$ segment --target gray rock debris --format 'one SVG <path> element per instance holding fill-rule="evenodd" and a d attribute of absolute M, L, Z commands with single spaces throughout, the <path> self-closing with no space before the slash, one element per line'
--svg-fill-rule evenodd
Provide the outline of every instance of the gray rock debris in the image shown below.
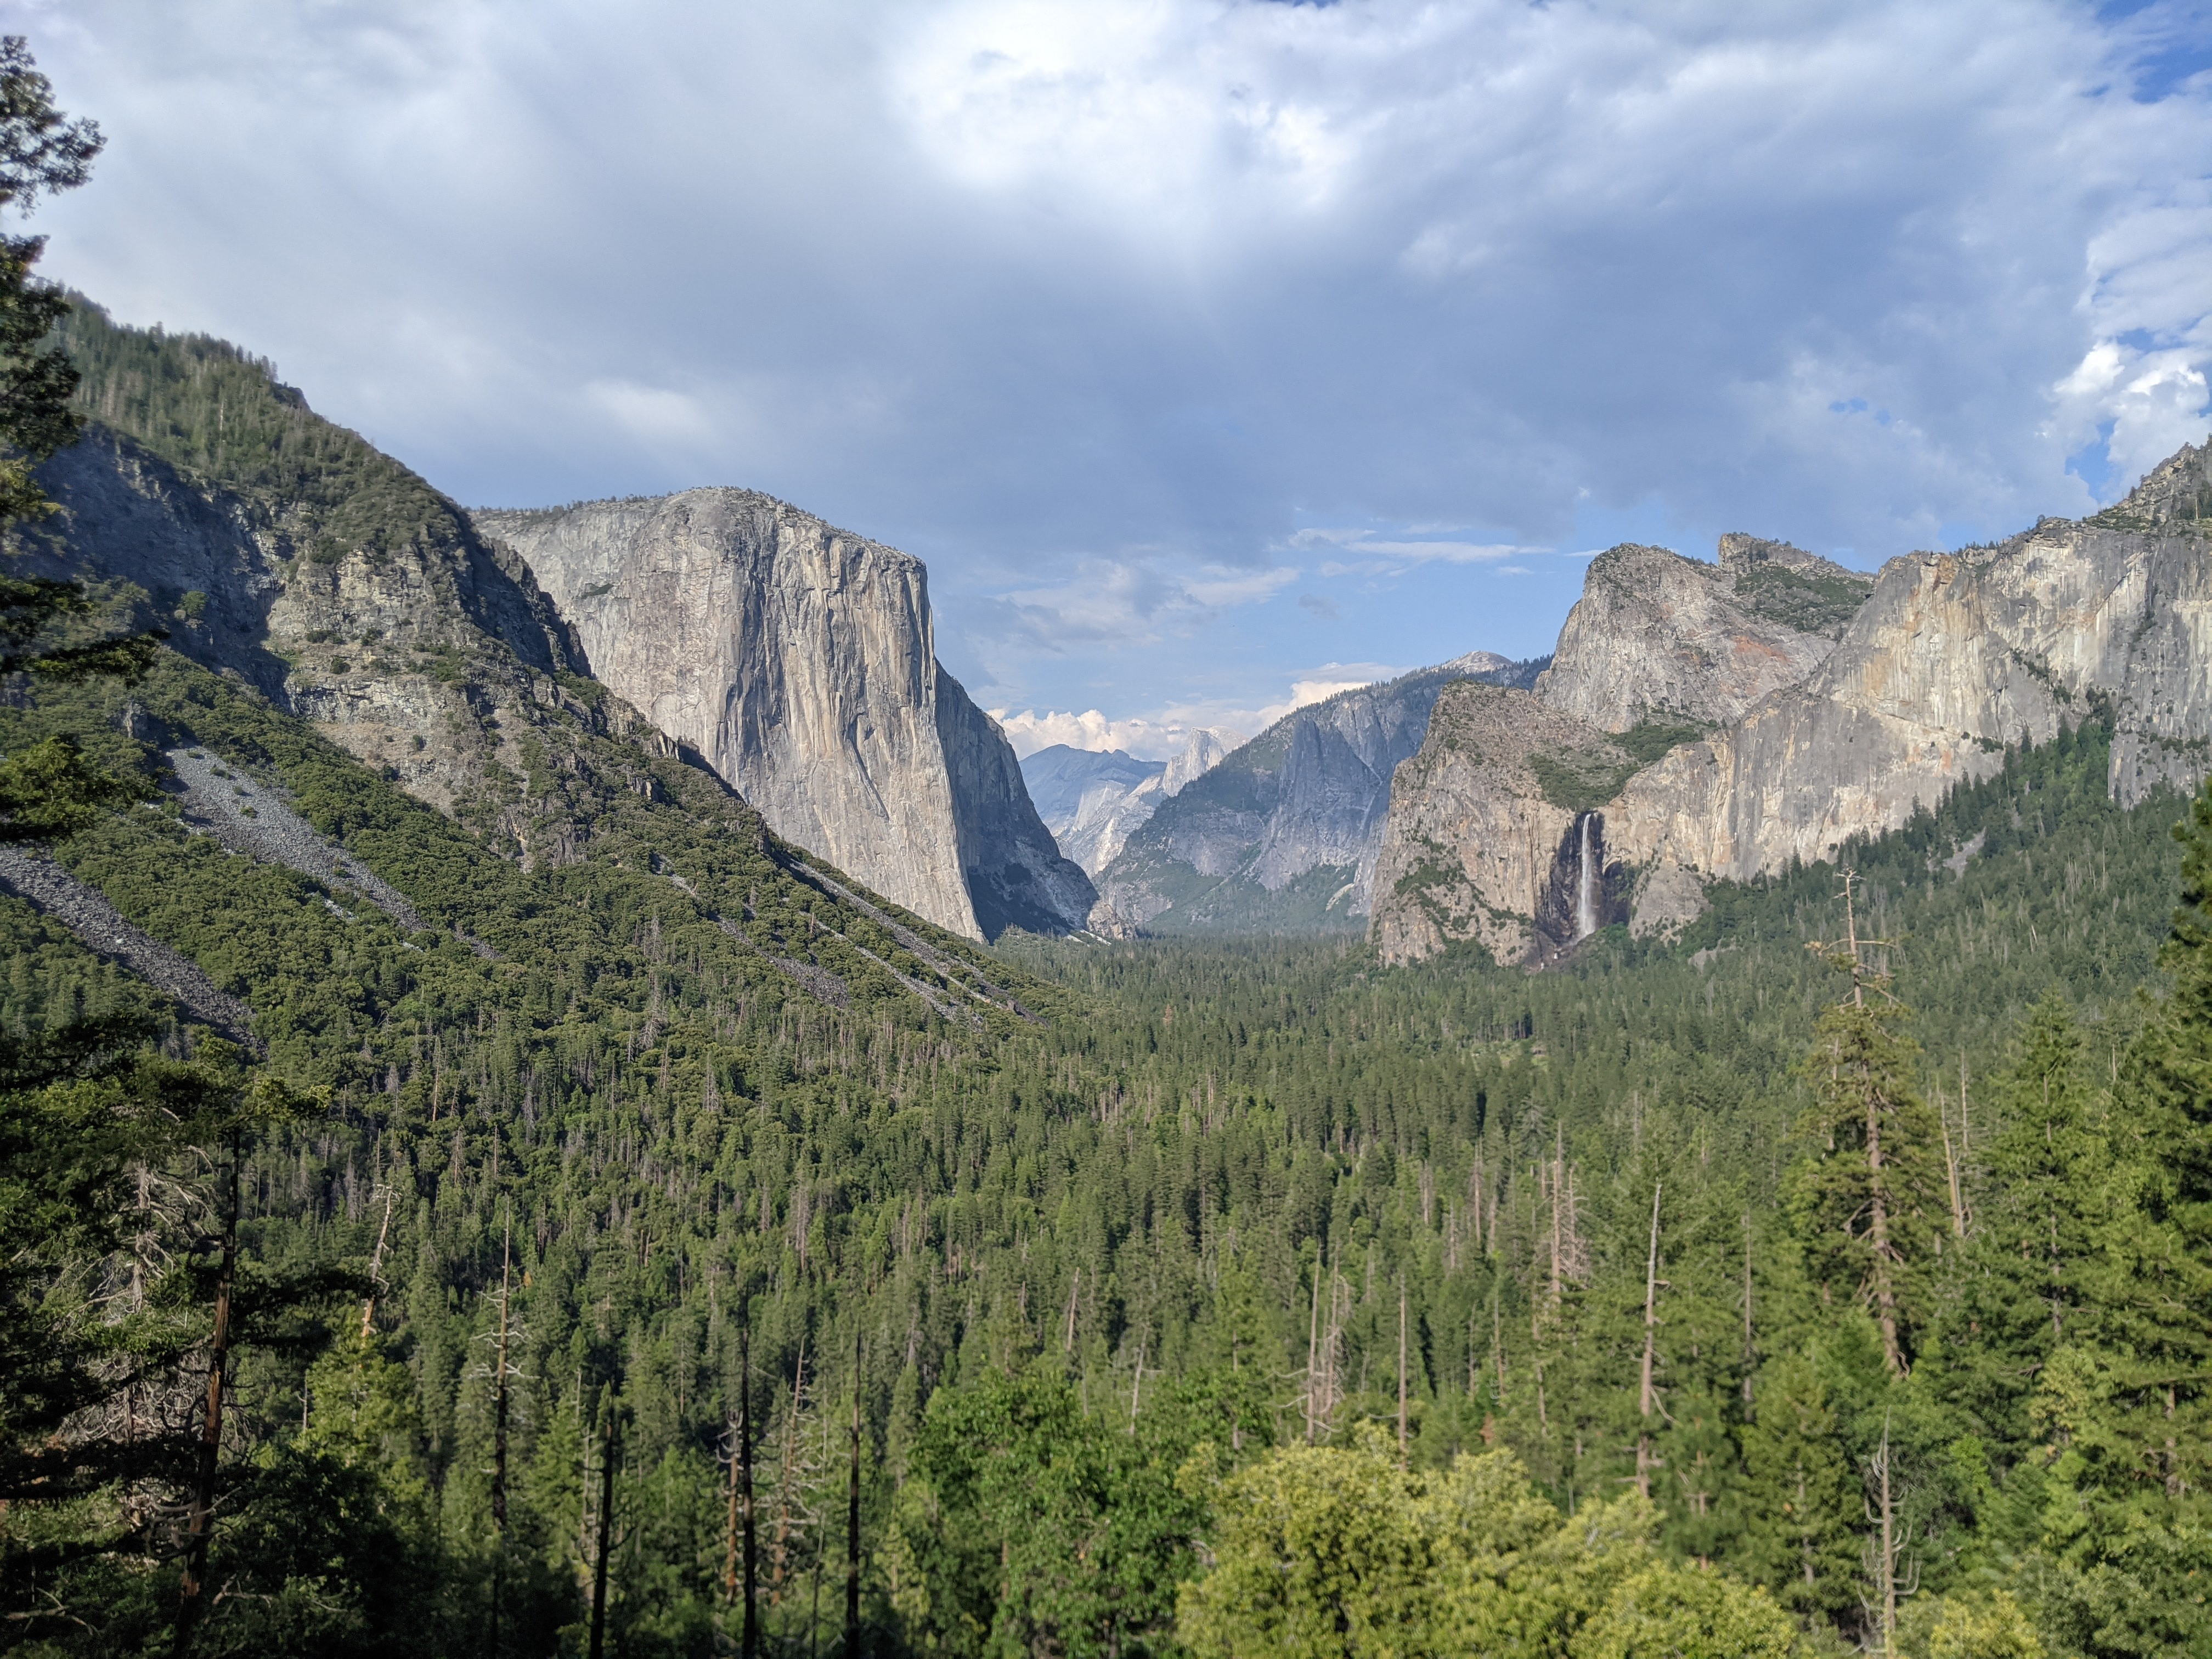
<path fill-rule="evenodd" d="M 90 950 L 123 964 L 178 1004 L 188 1014 L 258 1054 L 265 1050 L 252 1031 L 253 1012 L 246 1003 L 218 989 L 195 963 L 126 921 L 104 896 L 43 854 L 13 848 L 0 848 L 0 884 L 64 927 Z"/>
<path fill-rule="evenodd" d="M 424 930 L 427 924 L 406 897 L 325 839 L 293 810 L 277 787 L 252 778 L 202 749 L 168 750 L 165 756 L 181 787 L 180 794 L 189 825 L 208 830 L 232 849 L 262 861 L 280 864 L 327 884 L 351 886 L 410 932 Z"/>
<path fill-rule="evenodd" d="M 362 865 L 347 851 L 319 833 L 293 810 L 281 787 L 256 779 L 202 749 L 177 748 L 164 753 L 179 782 L 187 826 L 210 833 L 235 852 L 264 862 L 279 864 L 329 885 L 348 885 L 410 932 L 428 930 L 430 927 L 404 895 Z M 482 941 L 456 929 L 458 937 L 484 960 L 496 959 L 496 953 Z"/>

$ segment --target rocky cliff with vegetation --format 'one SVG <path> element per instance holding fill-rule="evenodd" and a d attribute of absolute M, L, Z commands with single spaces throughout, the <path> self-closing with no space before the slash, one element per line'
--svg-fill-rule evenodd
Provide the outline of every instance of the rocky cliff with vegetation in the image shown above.
<path fill-rule="evenodd" d="M 1535 684 L 1535 693 L 1546 704 L 1614 732 L 1644 724 L 1705 728 L 1732 722 L 1766 694 L 1803 679 L 1826 657 L 1872 585 L 1869 577 L 1783 544 L 1731 533 L 1722 538 L 1718 564 L 1689 559 L 1663 548 L 1624 544 L 1599 555 L 1589 569 L 1583 594 L 1563 626 L 1551 665 Z"/>
<path fill-rule="evenodd" d="M 1435 955 L 1456 940 L 1476 940 L 1500 963 L 1548 959 L 1616 917 L 1620 907 L 1618 872 L 1607 882 L 1601 833 L 1592 811 L 1637 764 L 1633 755 L 1602 729 L 1522 691 L 1467 682 L 1447 686 L 1434 707 L 1424 743 L 1395 773 L 1389 823 L 1377 862 L 1371 937 L 1383 962 L 1395 964 Z"/>
<path fill-rule="evenodd" d="M 540 729 L 625 733 L 643 723 L 581 676 L 573 642 L 526 568 L 486 543 L 452 503 L 355 434 L 319 418 L 263 363 L 218 341 L 115 327 L 98 308 L 80 305 L 61 337 L 83 374 L 77 404 L 95 424 L 40 471 L 58 511 L 14 532 L 33 569 L 129 585 L 137 621 L 166 629 L 180 653 L 307 716 L 356 757 L 527 860 L 571 857 L 580 829 L 550 783 Z"/>
<path fill-rule="evenodd" d="M 1559 732 L 1525 710 L 1511 721 L 1489 716 L 1480 769 L 1446 746 L 1449 722 L 1396 780 L 1370 935 L 1388 961 L 1413 960 L 1470 939 L 1515 959 L 1540 959 L 1560 942 L 1539 923 L 1545 894 L 1582 881 L 1583 862 L 1606 892 L 1635 894 L 1624 916 L 1638 933 L 1677 929 L 1701 910 L 1707 883 L 1768 875 L 1898 827 L 1957 787 L 1996 772 L 2008 747 L 2045 741 L 2092 717 L 2111 726 L 2109 791 L 2127 805 L 2162 787 L 2191 787 L 2212 764 L 2212 640 L 2200 622 L 2212 609 L 2205 554 L 2206 449 L 2189 447 L 2166 463 L 2116 507 L 2081 522 L 2049 520 L 1998 544 L 1894 559 L 1871 580 L 1782 544 L 1727 536 L 1716 566 L 1642 546 L 1615 549 L 1596 560 L 1533 701 L 1582 721 L 1579 732 Z M 1560 839 L 1548 875 L 1525 867 L 1568 802 L 1589 816 L 1591 836 Z M 1599 732 L 1626 751 L 1613 776 L 1586 763 Z"/>
<path fill-rule="evenodd" d="M 1990 775 L 2008 745 L 2042 741 L 2101 709 L 2113 727 L 2108 785 L 2115 799 L 2130 804 L 2160 786 L 2192 787 L 2212 763 L 2212 581 L 2203 510 L 2208 449 L 2180 452 L 2114 508 L 2082 521 L 2050 520 L 1995 545 L 1891 560 L 1829 658 L 1812 677 L 1699 742 L 1680 749 L 1630 785 L 1617 805 L 1616 844 L 1624 857 L 1739 879 L 1831 854 L 1848 840 L 1893 828 L 1961 781 Z"/>
<path fill-rule="evenodd" d="M 530 866 L 580 857 L 592 816 L 575 805 L 604 781 L 574 734 L 613 738 L 641 756 L 703 758 L 782 835 L 918 915 L 969 937 L 1082 925 L 1095 897 L 1037 820 L 1002 733 L 937 664 L 920 562 L 748 491 L 713 491 L 552 515 L 497 514 L 495 534 L 360 437 L 322 419 L 256 359 L 218 341 L 115 327 L 95 307 L 82 306 L 63 335 L 84 377 L 77 402 L 95 424 L 40 472 L 58 511 L 15 534 L 34 569 L 129 585 L 137 620 L 166 628 L 180 653 L 307 718 L 348 751 Z M 583 526 L 600 535 L 606 573 L 578 550 Z M 647 775 L 625 761 L 614 784 L 650 793 Z M 542 588 L 523 548 L 546 565 L 552 591 Z M 651 623 L 624 628 L 639 601 L 649 601 Z M 639 550 L 636 567 L 623 567 L 617 545 Z"/>
<path fill-rule="evenodd" d="M 992 1651 L 1241 1658 L 1297 1629 L 1407 1632 L 1420 1652 L 1791 1652 L 2136 1659 L 2212 1642 L 2203 1595 L 2212 1409 L 2202 1079 L 2212 1069 L 2212 802 L 2185 850 L 2148 752 L 2187 754 L 2142 629 L 2132 697 L 2079 690 L 2051 740 L 1854 849 L 1858 921 L 1902 941 L 1844 964 L 1804 944 L 1846 927 L 1832 871 L 1717 884 L 1680 939 L 1629 941 L 1607 817 L 1670 738 L 1648 717 L 1613 731 L 1535 696 L 1455 675 L 1397 773 L 1454 961 L 1376 973 L 1342 942 L 1010 939 L 994 951 L 931 927 L 777 836 L 712 769 L 586 678 L 586 653 L 498 549 L 309 512 L 202 465 L 171 428 L 95 436 L 49 475 L 76 492 L 36 560 L 113 558 L 95 597 L 176 647 L 131 682 L 25 678 L 0 703 L 10 761 L 69 740 L 136 790 L 0 859 L 0 1601 L 12 1641 L 65 1656 L 310 1651 L 333 1659 L 584 1650 L 645 1659 L 740 1646 L 750 1561 L 765 1650 L 828 1651 L 854 1586 L 875 1650 L 978 1659 Z M 2095 532 L 2136 538 L 2148 585 L 2201 558 L 2202 467 Z M 387 746 L 379 726 L 314 714 L 315 690 L 384 687 L 449 724 Z M 196 1632 L 177 1634 L 191 1516 L 216 1587 Z M 1446 854 L 1522 836 L 1477 890 Z M 228 1413 L 202 1439 L 220 1341 Z"/>

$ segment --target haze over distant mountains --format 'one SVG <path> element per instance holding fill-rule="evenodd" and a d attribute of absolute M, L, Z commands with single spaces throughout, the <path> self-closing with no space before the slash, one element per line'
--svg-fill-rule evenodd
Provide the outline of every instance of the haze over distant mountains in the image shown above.
<path fill-rule="evenodd" d="M 1032 799 L 1064 853 L 1095 877 L 1118 855 L 1131 833 L 1148 820 L 1159 805 L 1211 769 L 1245 741 L 1242 734 L 1224 727 L 1200 728 L 1170 761 L 1139 761 L 1120 750 L 1091 751 L 1057 744 L 1025 757 L 1021 765 Z"/>

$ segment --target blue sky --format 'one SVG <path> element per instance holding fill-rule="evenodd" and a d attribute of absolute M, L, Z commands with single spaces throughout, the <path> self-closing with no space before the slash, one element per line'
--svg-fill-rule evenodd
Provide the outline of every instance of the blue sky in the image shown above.
<path fill-rule="evenodd" d="M 112 140 L 89 188 L 40 210 L 50 269 L 134 321 L 221 333 L 271 357 L 313 401 L 469 503 L 521 505 L 724 483 L 758 487 L 928 560 L 943 659 L 1027 748 L 1059 737 L 1165 753 L 1191 724 L 1255 726 L 1301 696 L 1475 649 L 1547 650 L 1595 548 L 1638 538 L 1705 556 L 1729 528 L 1782 537 L 1861 565 L 2089 509 L 2212 422 L 2212 17 L 2203 7 L 1803 0 L 1788 6 L 1206 0 L 912 0 L 760 7 L 539 0 L 0 0 L 0 27 L 28 35 L 67 108 L 99 118 Z"/>

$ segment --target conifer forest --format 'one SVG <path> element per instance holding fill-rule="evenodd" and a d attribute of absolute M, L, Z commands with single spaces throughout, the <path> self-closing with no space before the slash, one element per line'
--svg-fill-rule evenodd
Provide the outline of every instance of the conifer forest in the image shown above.
<path fill-rule="evenodd" d="M 711 1656 L 766 1659 L 1394 1659 L 1846 1654 L 2069 1659 L 2212 1650 L 2212 791 L 2115 804 L 2105 708 L 1835 859 L 1733 884 L 1673 938 L 1606 927 L 1540 973 L 1465 945 L 1395 969 L 1354 936 L 963 939 L 866 896 L 687 757 L 600 717 L 587 678 L 548 673 L 511 797 L 436 811 L 244 680 L 192 656 L 193 596 L 0 574 L 0 859 L 58 868 L 213 982 L 221 1007 L 149 980 L 12 880 L 0 914 L 0 1649 L 27 1655 Z M 301 426 L 255 361 L 210 341 L 126 330 L 40 280 L 35 238 L 0 243 L 1 499 L 20 550 L 43 533 L 39 464 L 97 422 L 168 467 L 301 504 L 332 548 L 434 539 L 449 503 L 348 434 Z M 83 183 L 100 136 L 61 115 L 18 41 L 9 46 L 9 200 Z M 200 779 L 343 851 L 325 875 L 241 854 L 186 823 L 175 779 Z M 497 826 L 549 799 L 590 834 L 568 860 L 520 859 Z M 456 684 L 539 672 L 455 649 L 416 665 Z"/>

